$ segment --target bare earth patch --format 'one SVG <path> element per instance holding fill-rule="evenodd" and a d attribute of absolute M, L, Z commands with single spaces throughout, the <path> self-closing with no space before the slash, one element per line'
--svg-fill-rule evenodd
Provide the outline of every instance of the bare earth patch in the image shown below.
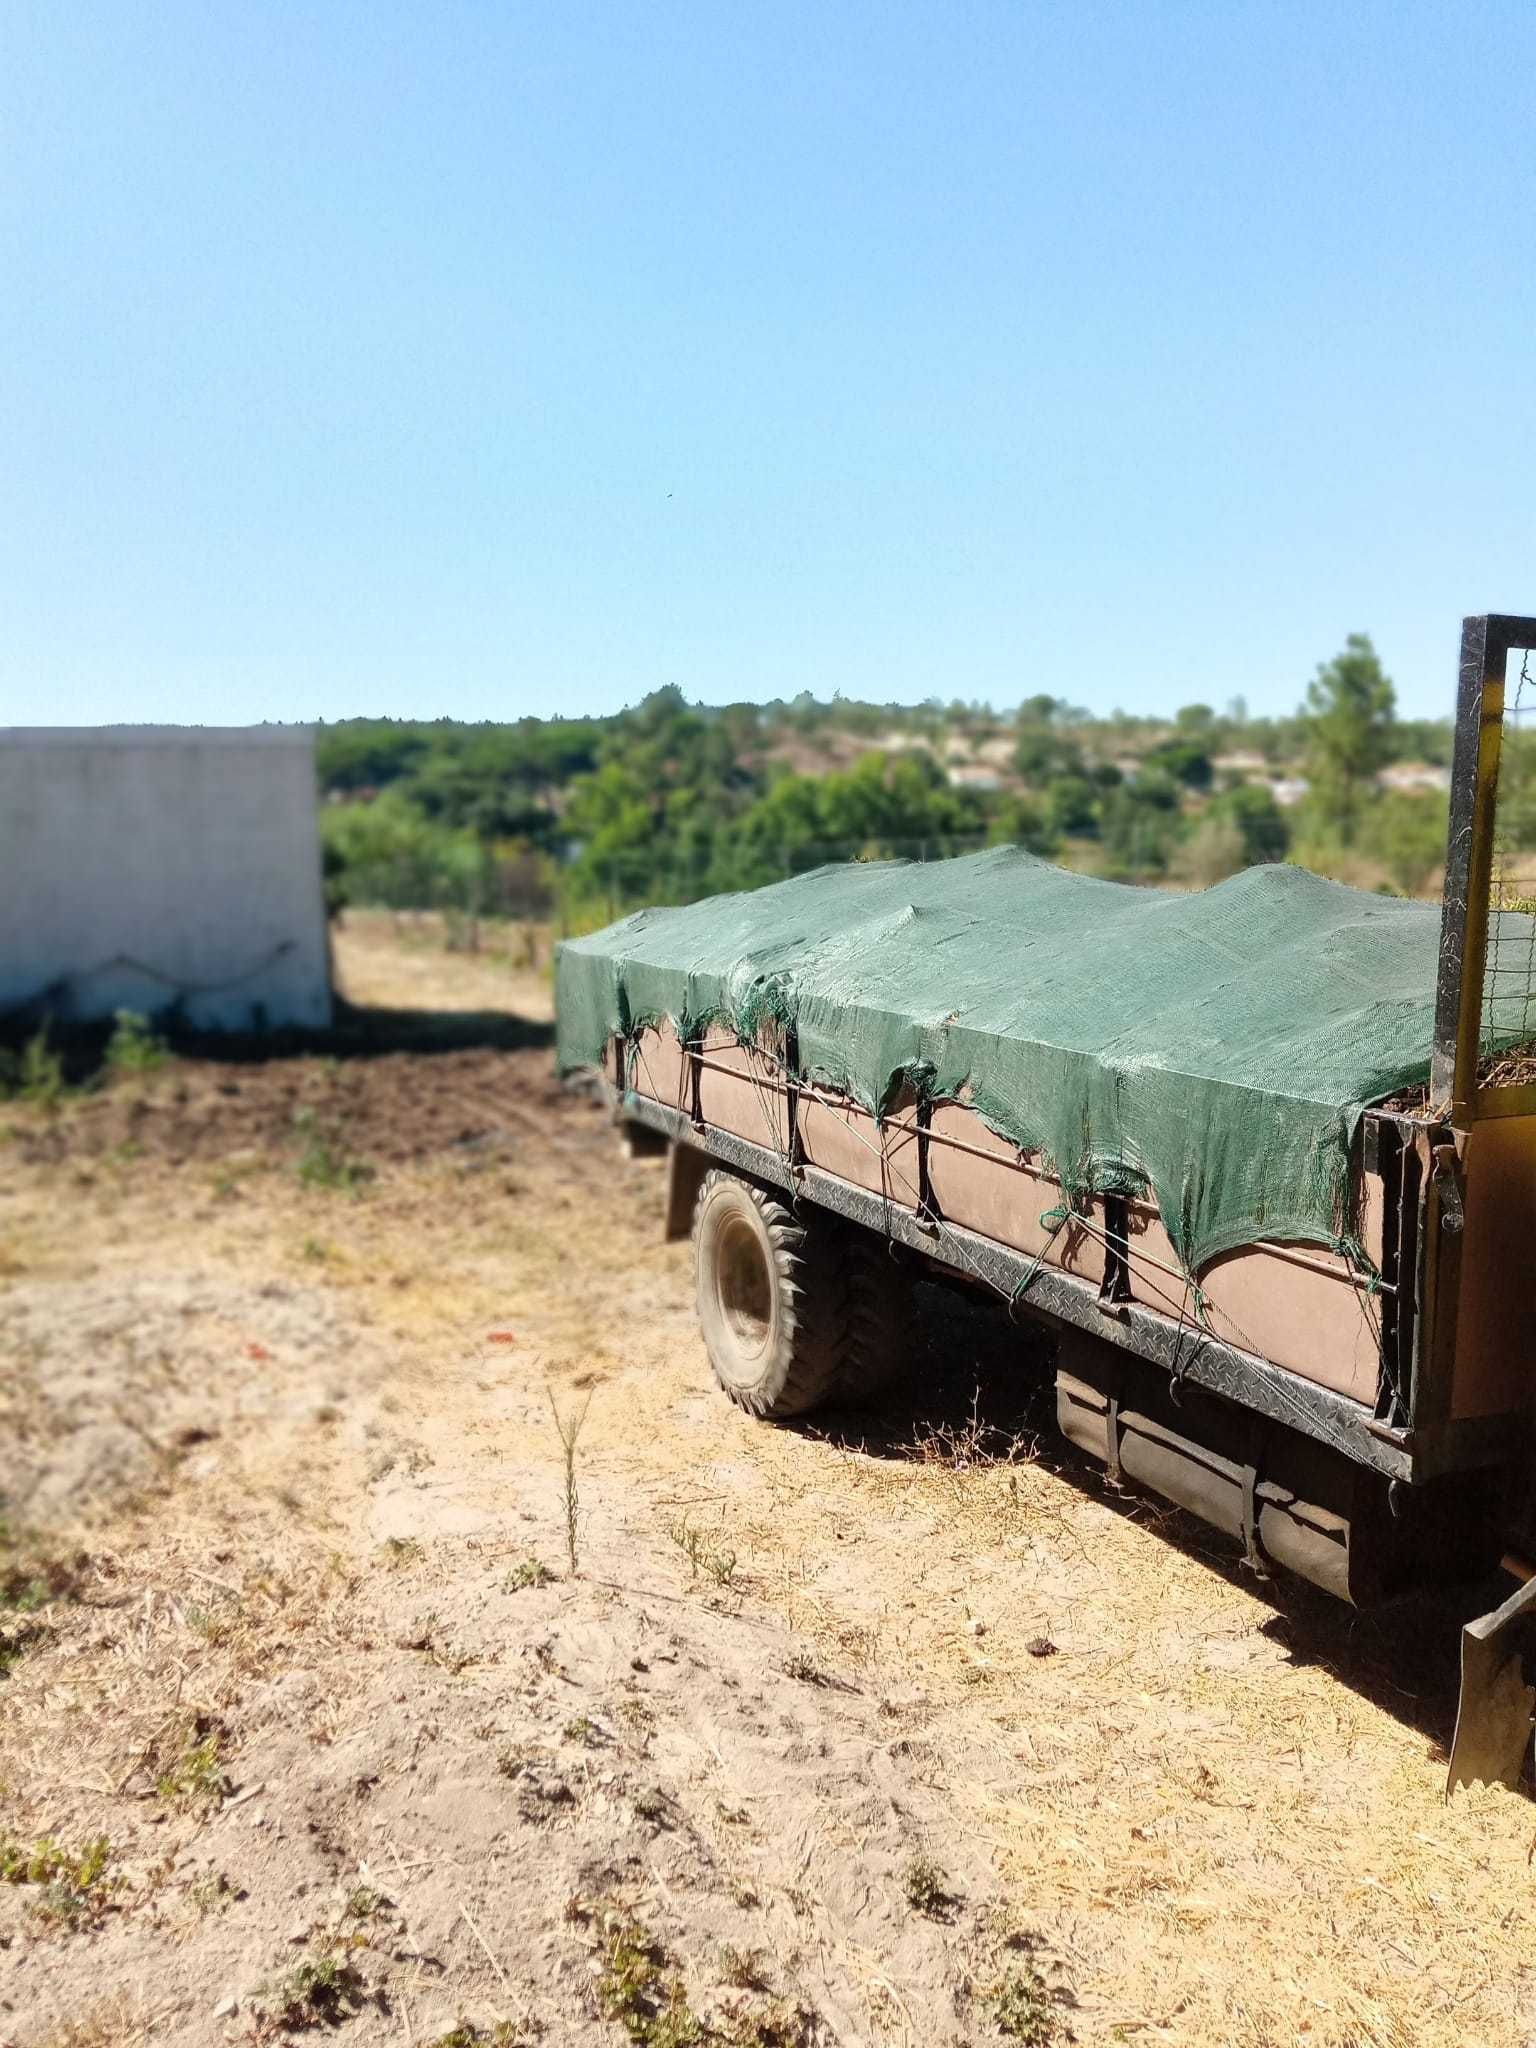
<path fill-rule="evenodd" d="M 528 1023 L 500 1046 L 247 1064 L 189 1060 L 47 1113 L 0 1105 L 0 1861 L 0 2043 L 23 2048 L 325 2039 L 411 2043 L 838 2042 L 1521 2043 L 1536 2034 L 1529 1803 L 1496 1791 L 1441 1803 L 1452 1623 L 1425 1609 L 1362 1620 L 1303 1591 L 1247 1581 L 1190 1525 L 1118 1496 L 1064 1452 L 1032 1456 L 1040 1342 L 933 1296 L 918 1388 L 882 1415 L 792 1432 L 751 1424 L 713 1394 L 693 1323 L 688 1249 L 659 1244 L 660 1167 L 621 1158 L 598 1107 L 553 1085 L 544 983 L 504 959 L 448 956 L 370 919 L 340 936 L 339 963 L 353 999 L 398 1010 L 511 1011 Z M 578 1574 L 571 1576 L 553 1401 L 565 1419 L 591 1399 L 576 1447 Z"/>

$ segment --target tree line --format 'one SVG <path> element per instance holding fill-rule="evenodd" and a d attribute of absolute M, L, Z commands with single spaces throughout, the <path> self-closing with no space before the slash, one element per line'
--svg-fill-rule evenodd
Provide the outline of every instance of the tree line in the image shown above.
<path fill-rule="evenodd" d="M 1391 761 L 1449 762 L 1450 724 L 1398 719 L 1393 687 L 1367 637 L 1353 635 L 1334 660 L 1320 666 L 1293 718 L 1251 719 L 1240 699 L 1220 711 L 1194 703 L 1163 719 L 1117 712 L 1099 719 L 1055 696 L 1035 694 L 1010 715 L 960 700 L 906 707 L 803 696 L 767 705 L 692 706 L 670 685 L 616 716 L 478 724 L 352 720 L 322 728 L 317 747 L 328 877 L 333 900 L 431 904 L 451 910 L 536 909 L 556 900 L 567 921 L 593 922 L 636 905 L 761 885 L 831 860 L 899 854 L 925 859 L 1008 841 L 1115 878 L 1209 883 L 1245 865 L 1287 858 L 1410 893 L 1424 887 L 1444 854 L 1444 796 L 1383 791 L 1376 778 Z M 1287 778 L 1304 797 L 1280 804 L 1268 780 Z"/>

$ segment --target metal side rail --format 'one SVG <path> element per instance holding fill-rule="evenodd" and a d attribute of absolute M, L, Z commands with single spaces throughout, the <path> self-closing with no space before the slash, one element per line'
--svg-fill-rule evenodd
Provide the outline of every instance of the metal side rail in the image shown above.
<path fill-rule="evenodd" d="M 628 1091 L 616 1100 L 619 1113 L 744 1173 L 886 1235 L 930 1259 L 989 1283 L 1004 1297 L 1094 1333 L 1187 1380 L 1327 1443 L 1390 1479 L 1413 1480 L 1428 1477 L 1425 1441 L 1377 1422 L 1361 1404 L 1266 1361 L 1132 1303 L 1115 1304 L 1107 1314 L 1097 1286 L 939 1218 L 928 1219 L 895 1202 L 812 1167 L 792 1167 L 778 1153 L 723 1131 L 694 1125 L 687 1116 Z"/>

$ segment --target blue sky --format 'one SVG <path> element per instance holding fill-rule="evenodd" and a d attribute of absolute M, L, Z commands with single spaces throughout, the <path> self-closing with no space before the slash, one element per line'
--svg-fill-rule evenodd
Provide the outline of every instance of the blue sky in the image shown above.
<path fill-rule="evenodd" d="M 613 709 L 665 681 L 709 702 L 813 692 L 1015 701 L 1042 688 L 1100 708 L 1165 709 L 1195 698 L 1283 711 L 1350 630 L 1372 632 L 1410 713 L 1447 709 L 1463 611 L 1536 609 L 1536 7 L 1521 5 L 760 5 L 406 4 L 7 3 L 0 12 L 0 723 L 521 714 Z"/>

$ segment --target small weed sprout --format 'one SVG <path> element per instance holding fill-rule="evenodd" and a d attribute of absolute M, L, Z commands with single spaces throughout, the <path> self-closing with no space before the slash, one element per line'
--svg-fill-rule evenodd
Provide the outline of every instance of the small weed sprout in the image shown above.
<path fill-rule="evenodd" d="M 418 1614 L 399 1640 L 399 1646 L 406 1649 L 430 1653 L 435 1649 L 439 1618 L 435 1610 L 429 1609 Z"/>
<path fill-rule="evenodd" d="M 105 1051 L 104 1062 L 108 1074 L 114 1078 L 145 1075 L 159 1070 L 167 1062 L 167 1049 L 145 1017 L 132 1011 L 124 1009 L 116 1012 L 114 1029 Z"/>
<path fill-rule="evenodd" d="M 989 1995 L 994 2011 L 994 2020 L 999 2032 L 1027 2048 L 1047 2048 L 1059 2038 L 1058 2016 L 1054 2000 L 1042 1976 L 1031 1964 L 1011 1966 Z"/>
<path fill-rule="evenodd" d="M 187 1888 L 187 1898 L 202 1917 L 225 1909 L 242 1895 L 223 1872 L 209 1871 L 192 1881 Z"/>
<path fill-rule="evenodd" d="M 598 1985 L 598 2003 L 603 2016 L 622 2025 L 630 2040 L 650 2048 L 692 2048 L 706 2039 L 703 2025 L 688 2008 L 682 1979 L 669 1973 L 666 1953 L 639 1923 L 621 1914 L 611 1914 L 606 1921 L 604 1951 Z"/>
<path fill-rule="evenodd" d="M 50 1631 L 38 1623 L 24 1621 L 13 1627 L 0 1626 L 0 1683 L 9 1677 L 25 1652 L 48 1638 Z"/>
<path fill-rule="evenodd" d="M 742 1949 L 730 1943 L 723 1943 L 719 1949 L 718 1960 L 719 1973 L 722 1981 L 733 1988 L 745 1991 L 763 1991 L 766 1987 L 761 1949 Z"/>
<path fill-rule="evenodd" d="M 565 1725 L 563 1733 L 565 1739 L 587 1748 L 601 1747 L 603 1740 L 602 1732 L 589 1716 L 582 1715 L 574 1718 Z"/>
<path fill-rule="evenodd" d="M 946 1472 L 958 1488 L 968 1476 L 1033 1460 L 1038 1448 L 1035 1438 L 1010 1431 L 982 1418 L 979 1383 L 973 1393 L 968 1418 L 957 1424 L 924 1424 L 912 1439 L 911 1450 L 917 1463 Z"/>
<path fill-rule="evenodd" d="M 31 1911 L 42 1923 L 70 1933 L 97 1921 L 105 1909 L 111 1886 L 103 1881 L 111 1858 L 111 1845 L 105 1836 L 95 1838 L 78 1851 L 65 1850 L 49 1837 L 41 1839 L 28 1848 L 13 1842 L 0 1842 L 0 1882 L 41 1887 Z"/>
<path fill-rule="evenodd" d="M 693 1527 L 685 1516 L 669 1525 L 668 1532 L 671 1539 L 683 1552 L 690 1562 L 692 1577 L 697 1579 L 702 1569 L 722 1590 L 731 1588 L 735 1582 L 738 1560 L 736 1551 L 717 1550 L 711 1547 L 700 1531 Z"/>
<path fill-rule="evenodd" d="M 563 1453 L 563 1502 L 566 1542 L 570 1577 L 579 1576 L 579 1540 L 581 1516 L 577 1468 L 577 1444 L 591 1404 L 590 1389 L 581 1405 L 562 1417 L 551 1387 L 548 1391 L 550 1405 Z"/>
<path fill-rule="evenodd" d="M 908 1903 L 914 1910 L 932 1918 L 942 1917 L 950 1901 L 947 1885 L 947 1875 L 933 1859 L 920 1853 L 910 1859 L 902 1873 L 903 1890 Z"/>
<path fill-rule="evenodd" d="M 294 1113 L 294 1129 L 303 1141 L 297 1172 L 303 1185 L 340 1192 L 355 1198 L 374 1176 L 374 1168 L 349 1153 L 339 1130 L 322 1126 L 313 1108 L 305 1107 Z"/>
<path fill-rule="evenodd" d="M 554 1583 L 554 1574 L 539 1560 L 531 1556 L 522 1560 L 508 1572 L 503 1582 L 503 1590 L 509 1592 L 539 1588 Z"/>
<path fill-rule="evenodd" d="M 619 1702 L 615 1710 L 619 1720 L 623 1723 L 629 1739 L 643 1756 L 649 1754 L 655 1728 L 655 1713 L 643 1698 L 627 1697 Z"/>
<path fill-rule="evenodd" d="M 31 1617 L 54 1601 L 74 1598 L 84 1563 L 83 1554 L 70 1557 L 40 1553 L 4 1516 L 0 1514 L 0 1616 Z M 40 1624 L 27 1624 L 20 1632 L 23 1640 L 12 1647 L 23 1648 L 47 1632 Z"/>
<path fill-rule="evenodd" d="M 717 2038 L 728 2048 L 808 2048 L 819 2036 L 816 2015 L 802 2007 L 776 2002 L 765 2008 L 751 2009 L 741 2001 L 725 2009 L 716 2031 Z"/>
<path fill-rule="evenodd" d="M 271 2023 L 281 2030 L 298 2031 L 318 2026 L 338 2026 L 361 2010 L 367 1987 L 356 1967 L 327 1951 L 309 1953 L 280 1979 L 262 1990 L 255 2001 Z"/>
<path fill-rule="evenodd" d="M 481 1654 L 463 1645 L 434 1640 L 430 1647 L 430 1653 L 433 1663 L 451 1676 L 456 1676 L 482 1661 Z"/>
<path fill-rule="evenodd" d="M 231 1640 L 242 1610 L 237 1600 L 217 1607 L 204 1608 L 192 1604 L 183 1610 L 186 1627 L 213 1648 Z"/>
<path fill-rule="evenodd" d="M 207 1809 L 230 1791 L 230 1781 L 223 1764 L 218 1733 L 209 1733 L 193 1745 L 156 1781 L 157 1795 L 170 1804 L 186 1809 Z"/>
<path fill-rule="evenodd" d="M 799 1682 L 819 1688 L 848 1692 L 856 1689 L 845 1681 L 828 1673 L 805 1652 L 796 1652 L 786 1659 L 781 1667 L 785 1675 Z"/>
<path fill-rule="evenodd" d="M 461 2018 L 451 2029 L 426 2044 L 426 2048 L 516 2048 L 525 2038 L 521 2029 L 513 2021 L 499 2020 L 488 2030 Z"/>
<path fill-rule="evenodd" d="M 659 1827 L 670 1826 L 672 1815 L 672 1803 L 658 1786 L 643 1787 L 635 1793 L 633 1803 L 636 1814 L 641 1818 Z"/>
<path fill-rule="evenodd" d="M 392 1536 L 385 1539 L 379 1546 L 380 1559 L 390 1569 L 402 1569 L 420 1563 L 426 1554 L 423 1547 L 417 1538 Z"/>

